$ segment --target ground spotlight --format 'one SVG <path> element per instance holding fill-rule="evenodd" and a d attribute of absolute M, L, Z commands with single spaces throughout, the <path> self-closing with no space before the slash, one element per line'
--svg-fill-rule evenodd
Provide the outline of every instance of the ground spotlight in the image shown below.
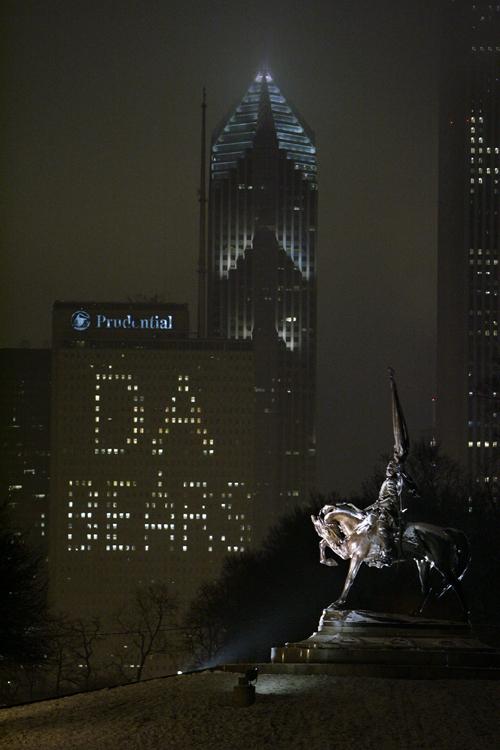
<path fill-rule="evenodd" d="M 240 707 L 246 707 L 252 705 L 255 701 L 256 690 L 255 685 L 258 677 L 258 667 L 254 667 L 247 670 L 244 675 L 238 678 L 238 684 L 233 689 L 233 705 Z"/>

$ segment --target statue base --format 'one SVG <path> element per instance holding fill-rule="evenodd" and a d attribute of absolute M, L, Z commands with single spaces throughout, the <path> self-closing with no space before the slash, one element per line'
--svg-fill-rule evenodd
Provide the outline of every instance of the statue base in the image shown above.
<path fill-rule="evenodd" d="M 500 651 L 484 644 L 474 635 L 468 623 L 428 619 L 422 617 L 357 610 L 340 610 L 331 605 L 323 611 L 317 631 L 303 641 L 272 648 L 271 663 L 278 665 L 316 665 L 311 671 L 318 672 L 320 664 L 327 668 L 326 672 L 337 675 L 423 678 L 454 678 L 473 677 L 477 679 L 500 678 Z"/>

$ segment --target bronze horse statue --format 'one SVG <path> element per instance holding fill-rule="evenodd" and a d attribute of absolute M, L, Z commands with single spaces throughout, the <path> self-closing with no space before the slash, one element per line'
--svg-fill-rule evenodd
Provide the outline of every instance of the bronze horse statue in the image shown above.
<path fill-rule="evenodd" d="M 341 595 L 335 602 L 336 607 L 344 606 L 349 592 L 362 563 L 378 568 L 385 567 L 404 560 L 414 560 L 417 566 L 423 597 L 418 612 L 422 611 L 432 591 L 430 584 L 430 572 L 433 567 L 442 575 L 442 586 L 436 596 L 440 597 L 451 588 L 458 598 L 467 618 L 468 611 L 460 582 L 467 569 L 470 559 L 468 542 L 464 533 L 456 529 L 444 528 L 423 522 L 405 523 L 403 501 L 405 488 L 411 495 L 418 496 L 417 487 L 405 469 L 405 461 L 409 453 L 410 443 L 409 434 L 397 390 L 394 370 L 389 367 L 389 377 L 392 397 L 393 453 L 387 465 L 385 477 L 376 502 L 362 511 L 350 502 L 324 506 L 317 516 L 310 516 L 320 539 L 320 563 L 327 565 L 337 565 L 336 560 L 325 555 L 327 548 L 341 558 L 350 560 L 350 566 Z"/>
<path fill-rule="evenodd" d="M 350 559 L 349 569 L 341 595 L 333 604 L 339 608 L 345 605 L 347 596 L 362 563 L 375 567 L 382 567 L 403 560 L 413 560 L 417 566 L 423 598 L 417 611 L 422 612 L 432 591 L 430 584 L 430 572 L 433 567 L 442 575 L 442 588 L 435 594 L 439 598 L 451 588 L 458 598 L 467 618 L 468 610 L 460 582 L 467 569 L 470 558 L 468 541 L 464 533 L 456 529 L 442 527 L 422 522 L 408 523 L 403 526 L 398 546 L 398 559 L 385 563 L 380 553 L 384 543 L 382 530 L 369 514 L 368 510 L 361 510 L 351 503 L 340 503 L 336 505 L 325 505 L 319 512 L 318 516 L 310 516 L 320 538 L 320 563 L 330 566 L 338 565 L 334 557 L 326 557 L 326 549 L 330 550 L 342 559 Z"/>

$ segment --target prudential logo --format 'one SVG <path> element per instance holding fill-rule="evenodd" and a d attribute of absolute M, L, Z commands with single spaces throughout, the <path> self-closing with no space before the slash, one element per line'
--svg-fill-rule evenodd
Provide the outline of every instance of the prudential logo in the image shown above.
<path fill-rule="evenodd" d="M 74 313 L 71 318 L 71 324 L 73 328 L 77 331 L 83 331 L 89 328 L 91 323 L 91 319 L 90 314 L 83 310 L 79 310 Z"/>

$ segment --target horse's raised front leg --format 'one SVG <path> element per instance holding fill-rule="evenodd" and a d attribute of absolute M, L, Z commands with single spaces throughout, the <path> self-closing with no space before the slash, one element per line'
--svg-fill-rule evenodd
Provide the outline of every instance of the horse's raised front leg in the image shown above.
<path fill-rule="evenodd" d="M 337 561 L 333 558 L 327 558 L 325 552 L 326 548 L 329 546 L 326 540 L 322 539 L 319 544 L 320 552 L 320 563 L 329 566 L 336 566 L 338 565 Z"/>
<path fill-rule="evenodd" d="M 350 563 L 349 569 L 342 592 L 340 596 L 334 603 L 334 607 L 341 607 L 345 604 L 347 596 L 363 561 L 361 557 L 352 557 Z"/>

